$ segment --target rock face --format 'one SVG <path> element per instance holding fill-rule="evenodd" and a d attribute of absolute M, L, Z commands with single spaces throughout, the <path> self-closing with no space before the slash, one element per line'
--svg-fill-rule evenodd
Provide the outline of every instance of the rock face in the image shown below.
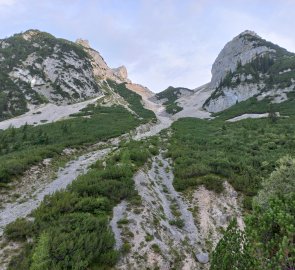
<path fill-rule="evenodd" d="M 213 99 L 210 102 L 206 107 L 208 111 L 213 112 L 217 112 L 222 111 L 236 104 L 260 93 L 260 89 L 262 89 L 262 86 L 257 84 L 250 83 L 248 84 L 241 84 L 234 88 L 228 87 L 223 88 L 223 94 L 219 98 Z"/>
<path fill-rule="evenodd" d="M 257 34 L 251 31 L 245 31 L 226 44 L 218 56 L 212 67 L 212 78 L 209 87 L 212 91 L 212 95 L 206 100 L 203 106 L 208 112 L 218 112 L 226 109 L 234 105 L 239 102 L 243 101 L 255 96 L 259 100 L 264 98 L 268 98 L 273 102 L 281 102 L 287 100 L 287 95 L 295 85 L 295 55 L 280 47 L 259 37 Z"/>

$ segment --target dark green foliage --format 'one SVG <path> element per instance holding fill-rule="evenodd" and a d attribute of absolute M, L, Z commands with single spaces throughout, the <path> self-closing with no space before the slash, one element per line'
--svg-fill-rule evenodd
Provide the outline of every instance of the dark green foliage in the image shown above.
<path fill-rule="evenodd" d="M 294 269 L 295 265 L 295 251 L 294 247 L 295 227 L 295 214 L 294 169 L 295 160 L 289 157 L 285 157 L 279 161 L 279 166 L 271 175 L 269 179 L 265 179 L 261 190 L 253 202 L 253 211 L 248 214 L 245 219 L 246 223 L 246 228 L 244 232 L 240 231 L 235 224 L 231 224 L 213 252 L 212 261 L 210 270 L 219 269 L 241 269 L 250 270 L 254 269 L 261 270 L 272 269 L 276 270 L 287 269 Z"/>
<path fill-rule="evenodd" d="M 254 248 L 254 254 L 257 258 L 260 265 L 260 269 L 294 269 L 295 265 L 295 250 L 294 246 L 295 232 L 295 194 L 293 191 L 292 196 L 285 198 L 272 197 L 269 200 L 268 206 L 266 208 L 260 205 L 254 205 L 253 213 L 247 218 L 248 233 Z"/>
<path fill-rule="evenodd" d="M 295 265 L 295 251 L 294 247 L 295 231 L 295 183 L 294 179 L 295 171 L 295 160 L 288 156 L 281 158 L 278 162 L 278 166 L 271 176 L 263 181 L 261 190 L 254 200 L 253 212 L 246 218 L 247 232 L 253 244 L 254 256 L 258 256 L 261 269 L 294 269 Z"/>
<path fill-rule="evenodd" d="M 5 227 L 4 233 L 6 237 L 10 240 L 19 241 L 23 241 L 33 236 L 33 223 L 23 218 L 18 218 L 12 223 L 11 223 Z"/>
<path fill-rule="evenodd" d="M 114 244 L 114 238 L 111 232 L 106 218 L 97 218 L 89 214 L 75 213 L 77 214 L 69 214 L 62 217 L 58 220 L 56 226 L 52 227 L 48 230 L 49 240 L 48 244 L 49 253 L 49 257 L 51 261 L 50 265 L 51 269 L 85 269 L 94 262 L 100 263 L 99 259 L 103 254 L 108 253 Z"/>
<path fill-rule="evenodd" d="M 246 206 L 251 207 L 250 197 L 255 195 L 259 189 L 263 177 L 268 177 L 275 167 L 276 161 L 282 156 L 288 154 L 294 155 L 295 151 L 294 136 L 295 132 L 294 117 L 280 119 L 274 124 L 268 119 L 249 119 L 233 123 L 224 123 L 223 121 L 215 120 L 208 121 L 189 118 L 179 120 L 172 125 L 173 134 L 170 140 L 171 144 L 168 149 L 168 156 L 172 158 L 174 163 L 174 170 L 175 178 L 173 183 L 176 189 L 181 191 L 189 187 L 196 186 L 202 184 L 209 188 L 218 192 L 222 191 L 222 181 L 226 180 L 230 182 L 237 191 L 243 192 L 246 196 Z"/>
<path fill-rule="evenodd" d="M 130 90 L 126 87 L 126 83 L 116 84 L 114 81 L 108 80 L 109 87 L 110 85 L 114 91 L 124 98 L 124 100 L 128 102 L 130 107 L 140 118 L 144 119 L 144 122 L 147 122 L 151 120 L 155 120 L 156 118 L 154 112 L 144 108 L 142 104 L 142 97 L 138 94 Z"/>
<path fill-rule="evenodd" d="M 155 244 L 151 244 L 153 245 L 151 246 L 154 252 L 157 253 L 161 253 L 161 249 L 160 249 L 159 245 L 154 243 Z"/>
<path fill-rule="evenodd" d="M 179 218 L 172 220 L 169 221 L 170 226 L 171 225 L 174 225 L 178 227 L 179 228 L 183 228 L 185 224 L 184 225 L 184 220 Z"/>
<path fill-rule="evenodd" d="M 131 245 L 128 243 L 124 243 L 121 249 L 122 254 L 126 254 L 130 252 L 131 248 Z"/>
<path fill-rule="evenodd" d="M 4 131 L 0 131 L 0 182 L 9 182 L 12 178 L 21 174 L 32 165 L 35 164 L 45 158 L 54 156 L 60 153 L 66 147 L 73 147 L 85 144 L 90 144 L 102 140 L 106 140 L 109 138 L 118 136 L 136 127 L 141 122 L 123 108 L 118 106 L 114 107 L 97 107 L 91 109 L 92 117 L 86 119 L 81 116 L 76 118 L 38 126 L 34 127 L 26 125 L 18 129 L 12 128 Z"/>
<path fill-rule="evenodd" d="M 186 88 L 178 87 L 177 86 L 176 88 L 171 86 L 161 92 L 156 94 L 156 98 L 160 100 L 163 99 L 168 99 L 162 104 L 166 106 L 166 111 L 170 114 L 174 114 L 182 110 L 183 108 L 177 105 L 177 103 L 175 102 L 181 94 L 181 91 L 194 92 L 191 90 Z"/>
<path fill-rule="evenodd" d="M 220 240 L 211 256 L 211 261 L 210 270 L 246 270 L 255 269 L 256 262 L 252 256 L 250 247 L 249 242 L 244 232 L 243 232 L 238 228 L 237 221 L 233 220 L 228 227 L 222 239 Z"/>

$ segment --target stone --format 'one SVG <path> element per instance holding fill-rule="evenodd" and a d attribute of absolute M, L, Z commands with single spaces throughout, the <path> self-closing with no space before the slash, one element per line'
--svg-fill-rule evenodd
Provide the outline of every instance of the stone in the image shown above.
<path fill-rule="evenodd" d="M 226 224 L 230 221 L 231 217 L 231 215 L 226 214 L 222 214 L 220 217 L 220 222 L 222 225 Z"/>
<path fill-rule="evenodd" d="M 207 264 L 209 261 L 209 254 L 204 252 L 202 252 L 197 254 L 196 253 L 196 257 L 199 262 L 203 264 Z"/>

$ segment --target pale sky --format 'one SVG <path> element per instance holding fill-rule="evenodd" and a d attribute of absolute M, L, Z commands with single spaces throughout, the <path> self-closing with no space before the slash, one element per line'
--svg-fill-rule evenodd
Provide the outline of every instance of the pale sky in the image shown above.
<path fill-rule="evenodd" d="M 110 67 L 126 66 L 131 80 L 144 85 L 157 93 L 171 85 L 191 88 L 195 88 L 210 81 L 212 64 L 223 46 L 235 36 L 246 29 L 254 31 L 264 38 L 286 48 L 290 51 L 295 52 L 295 0 L 149 0 L 0 0 L 0 39 L 16 33 L 30 29 L 37 29 L 48 32 L 57 37 L 65 38 L 74 41 L 78 38 L 88 39 L 92 47 L 100 52 Z"/>

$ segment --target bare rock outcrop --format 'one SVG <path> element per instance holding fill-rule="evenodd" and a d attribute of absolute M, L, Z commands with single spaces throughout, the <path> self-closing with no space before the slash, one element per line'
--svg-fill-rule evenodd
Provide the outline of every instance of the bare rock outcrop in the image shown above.
<path fill-rule="evenodd" d="M 101 80 L 110 79 L 115 81 L 118 83 L 126 82 L 130 83 L 131 82 L 128 78 L 128 75 L 127 70 L 125 66 L 121 66 L 117 68 L 111 69 L 107 64 L 104 59 L 100 54 L 100 53 L 93 49 L 90 45 L 88 40 L 78 39 L 77 39 L 76 43 L 82 46 L 85 52 L 87 52 L 89 56 L 90 54 L 91 59 L 91 63 L 93 70 L 94 76 L 99 79 Z"/>

